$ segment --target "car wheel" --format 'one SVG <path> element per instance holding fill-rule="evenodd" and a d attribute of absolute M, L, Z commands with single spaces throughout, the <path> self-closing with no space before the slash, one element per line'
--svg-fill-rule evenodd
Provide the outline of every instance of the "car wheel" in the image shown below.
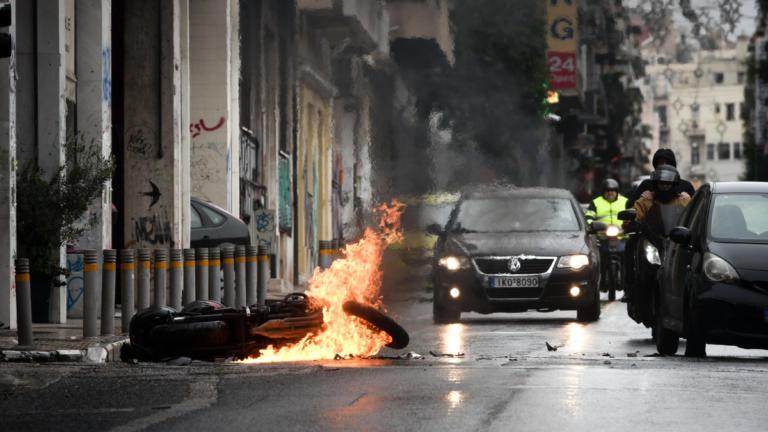
<path fill-rule="evenodd" d="M 582 307 L 577 310 L 577 320 L 583 322 L 593 322 L 598 320 L 601 312 L 600 307 L 600 302 L 599 291 L 595 289 L 595 294 L 594 298 L 592 302 L 586 306 Z"/>
<path fill-rule="evenodd" d="M 679 344 L 679 336 L 674 331 L 667 329 L 663 326 L 663 318 L 661 310 L 661 305 L 657 305 L 656 314 L 656 322 L 654 328 L 656 348 L 659 354 L 664 355 L 675 355 L 677 352 Z"/>
<path fill-rule="evenodd" d="M 460 321 L 461 312 L 455 309 L 449 307 L 442 302 L 439 298 L 439 294 L 435 292 L 433 303 L 433 320 L 435 324 L 446 324 L 455 323 Z"/>

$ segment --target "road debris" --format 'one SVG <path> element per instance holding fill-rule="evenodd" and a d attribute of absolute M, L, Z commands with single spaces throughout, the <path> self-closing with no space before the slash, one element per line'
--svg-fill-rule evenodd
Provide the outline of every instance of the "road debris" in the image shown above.
<path fill-rule="evenodd" d="M 545 341 L 545 344 L 548 351 L 557 351 L 557 349 L 566 346 L 564 345 L 554 345 L 554 346 Z"/>
<path fill-rule="evenodd" d="M 434 357 L 439 357 L 457 358 L 462 358 L 466 355 L 463 353 L 454 353 L 456 354 L 450 353 L 440 353 L 430 350 L 429 353 Z"/>

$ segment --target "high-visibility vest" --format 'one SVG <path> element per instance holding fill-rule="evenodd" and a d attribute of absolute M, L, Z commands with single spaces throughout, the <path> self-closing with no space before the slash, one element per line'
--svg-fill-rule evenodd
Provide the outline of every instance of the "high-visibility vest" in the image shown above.
<path fill-rule="evenodd" d="M 627 198 L 619 194 L 616 200 L 612 202 L 607 201 L 602 195 L 594 199 L 591 206 L 585 213 L 587 220 L 591 222 L 596 220 L 607 224 L 620 226 L 623 222 L 618 219 L 618 213 L 626 209 Z"/>

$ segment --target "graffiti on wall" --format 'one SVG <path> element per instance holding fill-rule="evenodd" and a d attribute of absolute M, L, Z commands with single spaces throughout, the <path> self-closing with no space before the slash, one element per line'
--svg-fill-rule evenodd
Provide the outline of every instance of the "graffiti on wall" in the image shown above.
<path fill-rule="evenodd" d="M 158 186 L 153 182 L 150 179 L 149 182 L 151 190 L 146 192 L 142 192 L 141 195 L 146 196 L 151 198 L 151 202 L 149 206 L 150 209 L 158 202 L 162 194 L 161 193 Z"/>
<path fill-rule="evenodd" d="M 191 136 L 193 139 L 207 132 L 211 132 L 215 131 L 219 129 L 224 125 L 225 121 L 225 117 L 220 117 L 219 121 L 213 126 L 207 126 L 203 118 L 199 119 L 196 123 L 191 123 L 189 127 L 190 129 Z"/>
<path fill-rule="evenodd" d="M 157 212 L 151 215 L 140 217 L 134 220 L 134 241 L 141 243 L 147 243 L 154 246 L 156 245 L 169 244 L 172 242 L 172 230 L 170 221 L 166 211 L 161 214 Z"/>
<path fill-rule="evenodd" d="M 155 134 L 149 127 L 142 125 L 134 126 L 127 129 L 126 134 L 127 151 L 142 157 L 147 158 L 150 156 L 154 147 L 155 138 Z"/>
<path fill-rule="evenodd" d="M 111 56 L 110 47 L 105 47 L 102 52 L 102 60 L 103 64 L 102 71 L 102 95 L 103 101 L 109 105 L 111 102 L 111 93 L 112 89 L 111 72 Z"/>
<path fill-rule="evenodd" d="M 79 254 L 67 254 L 67 269 L 68 275 L 66 283 L 67 283 L 67 311 L 71 311 L 80 301 L 84 292 L 84 285 L 83 272 L 84 266 L 83 255 Z M 82 305 L 78 307 L 82 310 Z"/>

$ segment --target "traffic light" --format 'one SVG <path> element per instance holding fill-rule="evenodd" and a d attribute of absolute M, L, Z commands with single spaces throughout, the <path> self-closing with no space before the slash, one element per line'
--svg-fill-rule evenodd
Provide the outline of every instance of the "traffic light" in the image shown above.
<path fill-rule="evenodd" d="M 4 29 L 0 31 L 0 58 L 7 58 L 11 56 L 12 52 L 12 38 L 7 28 L 11 26 L 12 21 L 11 14 L 11 4 L 5 4 L 0 7 L 0 28 Z"/>

